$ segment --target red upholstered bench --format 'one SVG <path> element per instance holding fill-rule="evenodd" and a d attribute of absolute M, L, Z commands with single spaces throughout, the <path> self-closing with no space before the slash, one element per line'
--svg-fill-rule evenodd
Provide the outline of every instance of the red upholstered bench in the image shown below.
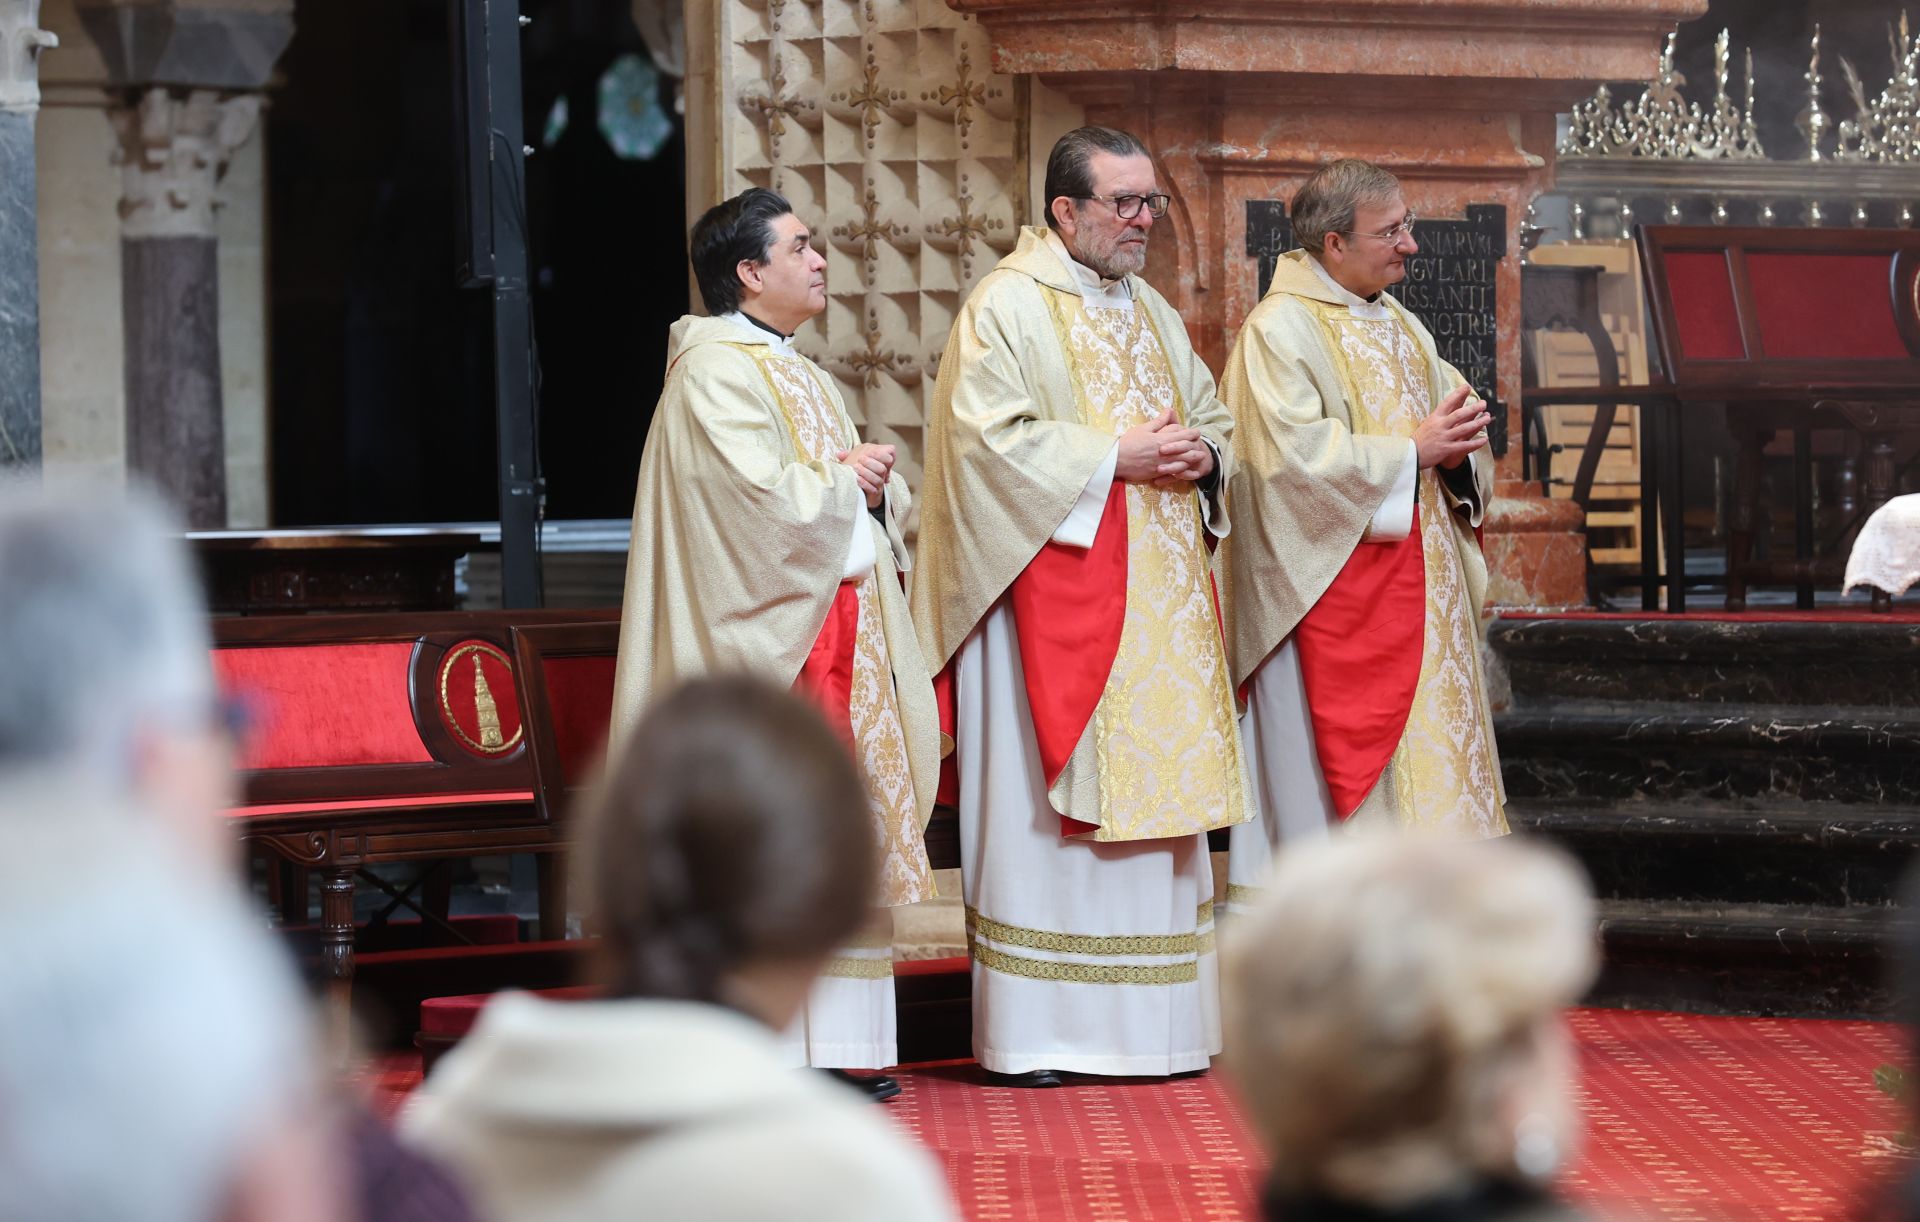
<path fill-rule="evenodd" d="M 336 1021 L 345 1021 L 355 963 L 353 898 L 356 876 L 370 879 L 432 923 L 442 917 L 360 871 L 373 863 L 523 852 L 549 853 L 561 846 L 562 832 L 535 803 L 524 712 L 508 633 L 517 625 L 617 621 L 617 610 L 558 610 L 216 619 L 212 662 L 222 692 L 246 703 L 256 722 L 242 758 L 243 803 L 227 812 L 243 840 L 283 864 L 322 872 L 321 957 Z M 307 918 L 304 880 L 279 888 L 283 920 L 296 925 Z M 564 895 L 542 895 L 542 937 L 550 936 L 564 918 Z"/>

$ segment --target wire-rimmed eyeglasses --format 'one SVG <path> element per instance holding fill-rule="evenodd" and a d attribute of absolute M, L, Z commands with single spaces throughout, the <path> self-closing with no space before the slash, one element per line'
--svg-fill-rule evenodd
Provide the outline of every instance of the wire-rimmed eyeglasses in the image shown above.
<path fill-rule="evenodd" d="M 1113 196 L 1087 195 L 1074 197 L 1078 199 L 1108 203 L 1115 209 L 1116 216 L 1123 221 L 1137 218 L 1143 205 L 1151 217 L 1158 219 L 1164 216 L 1170 203 L 1170 196 L 1162 192 L 1149 195 L 1125 194 Z"/>
<path fill-rule="evenodd" d="M 1361 233 L 1353 231 L 1341 231 L 1347 236 L 1362 236 L 1377 239 L 1396 245 L 1402 237 L 1413 237 L 1413 227 L 1417 219 L 1416 214 L 1409 211 L 1402 223 L 1387 231 Z"/>

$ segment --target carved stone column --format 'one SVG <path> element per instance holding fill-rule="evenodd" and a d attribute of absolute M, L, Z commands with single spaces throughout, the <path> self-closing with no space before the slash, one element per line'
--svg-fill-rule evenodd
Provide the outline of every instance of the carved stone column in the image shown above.
<path fill-rule="evenodd" d="M 82 0 L 78 11 L 122 97 L 109 113 L 118 139 L 114 157 L 122 172 L 122 304 L 124 321 L 128 464 L 175 498 L 190 527 L 225 528 L 227 516 L 215 215 L 222 176 L 234 153 L 253 133 L 272 67 L 292 36 L 292 0 Z"/>
<path fill-rule="evenodd" d="M 1153 147 L 1171 204 L 1172 241 L 1154 243 L 1146 275 L 1184 314 L 1198 352 L 1218 370 L 1258 292 L 1247 217 L 1250 201 L 1289 200 L 1303 179 L 1326 160 L 1351 155 L 1375 161 L 1400 177 L 1413 211 L 1432 219 L 1460 218 L 1469 204 L 1503 205 L 1509 234 L 1493 281 L 1498 344 L 1494 392 L 1507 407 L 1510 447 L 1499 465 L 1500 495 L 1490 510 L 1485 539 L 1496 605 L 1571 606 L 1585 601 L 1582 514 L 1572 502 L 1549 502 L 1519 478 L 1519 231 L 1531 201 L 1552 183 L 1556 114 L 1591 93 L 1598 81 L 1647 79 L 1655 69 L 1661 37 L 1675 22 L 1704 12 L 1705 0 L 1288 0 L 1224 0 L 1200 9 L 1152 0 L 947 0 L 954 9 L 977 16 L 993 45 L 995 71 L 1033 74 L 1084 106 L 1089 121 L 1132 129 Z"/>
<path fill-rule="evenodd" d="M 241 95 L 223 100 L 213 91 L 194 91 L 181 98 L 157 87 L 141 93 L 136 103 L 109 112 L 119 139 L 117 156 L 122 168 L 122 269 L 129 468 L 145 475 L 176 498 L 191 527 L 218 528 L 227 525 L 215 221 L 218 183 L 233 153 L 252 131 L 259 111 L 259 95 Z"/>
<path fill-rule="evenodd" d="M 34 129 L 39 103 L 37 60 L 40 50 L 58 45 L 53 35 L 37 27 L 40 0 L 0 0 L 0 471 L 39 468 L 41 456 L 37 217 Z"/>

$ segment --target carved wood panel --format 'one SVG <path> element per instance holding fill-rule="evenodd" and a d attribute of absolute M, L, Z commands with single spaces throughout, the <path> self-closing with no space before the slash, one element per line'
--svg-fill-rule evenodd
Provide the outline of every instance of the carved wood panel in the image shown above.
<path fill-rule="evenodd" d="M 717 0 L 720 23 L 718 134 L 723 194 L 758 185 L 781 191 L 814 229 L 828 258 L 828 309 L 798 335 L 797 346 L 834 375 L 865 438 L 900 446 L 899 471 L 918 489 L 925 402 L 950 325 L 965 296 L 1013 245 L 1026 216 L 1026 83 L 990 71 L 990 45 L 973 19 L 956 14 L 941 0 Z"/>

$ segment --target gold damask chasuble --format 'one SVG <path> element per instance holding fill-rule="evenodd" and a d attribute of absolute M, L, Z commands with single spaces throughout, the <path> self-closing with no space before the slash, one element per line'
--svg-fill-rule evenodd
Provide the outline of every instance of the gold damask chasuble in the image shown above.
<path fill-rule="evenodd" d="M 1128 539 L 1126 608 L 1119 647 L 1086 734 L 1093 744 L 1101 819 L 1093 840 L 1118 841 L 1169 837 L 1245 821 L 1240 751 L 1224 651 L 1214 607 L 1198 494 L 1190 485 L 1168 488 L 1121 482 L 1114 487 L 1126 498 Z M 1087 306 L 1079 295 L 1041 288 L 1072 370 L 1082 422 L 1116 437 L 1182 404 L 1164 350 L 1146 310 Z M 1064 811 L 1086 753 L 1076 750 L 1050 794 Z"/>
<path fill-rule="evenodd" d="M 615 750 L 651 702 L 689 679 L 711 673 L 746 672 L 786 687 L 796 680 L 838 594 L 855 528 L 874 532 L 875 568 L 859 584 L 850 721 L 883 860 L 879 904 L 915 903 L 934 894 L 922 836 L 937 785 L 940 738 L 930 679 L 919 652 L 900 579 L 909 561 L 900 530 L 911 496 L 898 474 L 889 481 L 884 532 L 872 521 L 853 472 L 833 455 L 856 444 L 856 431 L 829 379 L 810 362 L 736 319 L 687 317 L 676 323 L 669 339 L 669 374 L 647 438 L 636 496 L 611 726 Z"/>
<path fill-rule="evenodd" d="M 1506 833 L 1498 765 L 1485 715 L 1476 612 L 1464 579 L 1460 540 L 1436 470 L 1422 470 L 1417 482 L 1418 523 L 1425 565 L 1426 607 L 1423 658 L 1407 726 L 1388 766 L 1399 825 L 1489 836 Z M 1408 439 L 1428 413 L 1430 385 L 1424 351 L 1399 316 L 1364 320 L 1344 306 L 1314 303 L 1353 392 L 1348 405 L 1355 432 Z"/>
<path fill-rule="evenodd" d="M 892 667 L 879 604 L 876 570 L 858 581 L 859 612 L 855 643 L 850 715 L 856 757 L 865 777 L 870 812 L 883 849 L 883 894 L 888 905 L 917 902 L 934 894 L 916 803 L 902 720 L 892 678 Z M 762 347 L 753 352 L 780 402 L 798 453 L 806 461 L 836 462 L 838 452 L 857 445 L 809 362 Z"/>

